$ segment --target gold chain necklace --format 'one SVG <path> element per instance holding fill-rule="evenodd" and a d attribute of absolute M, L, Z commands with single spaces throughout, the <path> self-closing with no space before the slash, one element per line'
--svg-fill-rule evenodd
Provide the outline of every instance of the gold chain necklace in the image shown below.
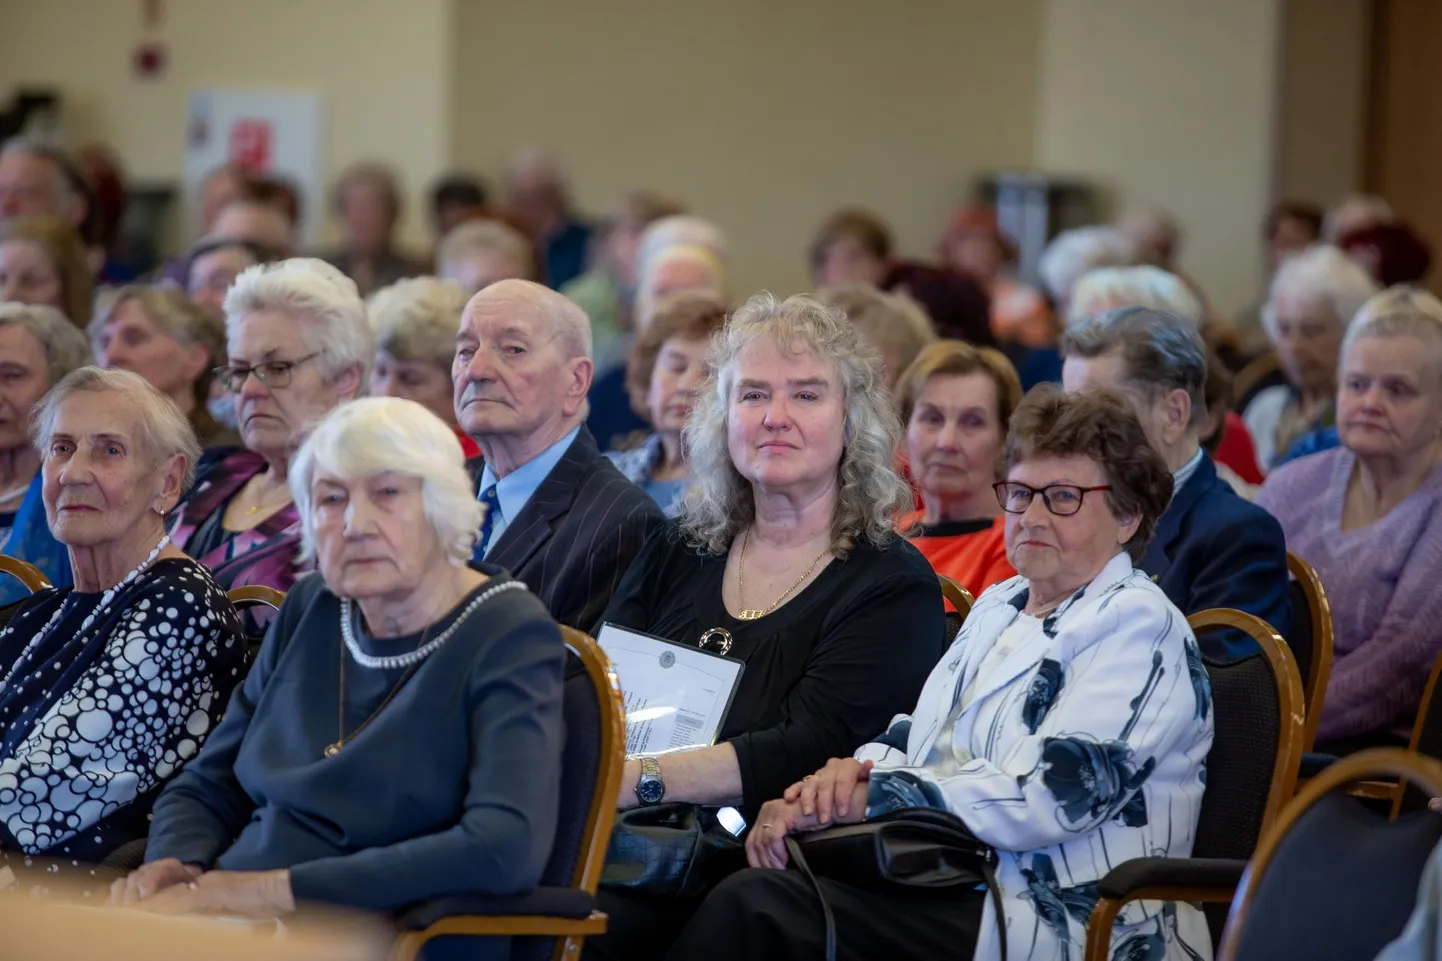
<path fill-rule="evenodd" d="M 757 619 L 771 613 L 785 600 L 813 573 L 820 561 L 832 552 L 829 545 L 793 584 L 765 609 L 750 609 L 745 606 L 744 570 L 746 550 L 749 542 L 750 529 L 749 525 L 743 538 L 738 566 L 738 600 L 742 609 L 736 617 L 741 620 L 748 621 Z"/>
<path fill-rule="evenodd" d="M 345 731 L 345 680 L 347 655 L 345 643 L 342 639 L 340 646 L 338 725 L 338 739 L 323 750 L 324 757 L 334 757 L 351 740 L 357 737 L 384 709 L 394 698 L 405 683 L 415 672 L 423 661 L 417 661 L 409 667 L 379 706 L 356 728 L 347 735 Z M 423 633 L 419 647 L 424 645 L 430 626 Z"/>

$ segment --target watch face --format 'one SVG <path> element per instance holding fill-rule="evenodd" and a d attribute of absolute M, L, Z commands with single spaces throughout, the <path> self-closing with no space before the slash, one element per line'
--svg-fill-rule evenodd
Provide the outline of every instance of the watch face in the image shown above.
<path fill-rule="evenodd" d="M 636 794 L 643 804 L 655 804 L 660 802 L 664 795 L 664 784 L 660 779 L 644 778 L 636 786 Z"/>

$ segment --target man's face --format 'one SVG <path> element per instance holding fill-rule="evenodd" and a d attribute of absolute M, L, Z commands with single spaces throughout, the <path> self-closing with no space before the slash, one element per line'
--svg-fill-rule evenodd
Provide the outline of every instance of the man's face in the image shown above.
<path fill-rule="evenodd" d="M 563 426 L 579 411 L 590 383 L 590 360 L 569 356 L 558 326 L 537 303 L 511 293 L 482 292 L 472 299 L 463 316 L 452 370 L 457 421 L 471 437 L 548 435 L 553 441 L 564 434 Z"/>

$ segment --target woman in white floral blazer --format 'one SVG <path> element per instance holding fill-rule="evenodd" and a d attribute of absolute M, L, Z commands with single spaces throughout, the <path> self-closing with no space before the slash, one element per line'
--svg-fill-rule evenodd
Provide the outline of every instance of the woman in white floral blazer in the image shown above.
<path fill-rule="evenodd" d="M 1107 391 L 1064 396 L 1044 387 L 1032 392 L 1013 416 L 1005 481 L 996 486 L 1006 517 L 1007 553 L 1020 576 L 994 586 L 979 599 L 954 643 L 927 681 L 915 710 L 847 759 L 837 759 L 763 808 L 746 842 L 751 868 L 732 876 L 713 892 L 667 955 L 674 959 L 819 957 L 825 934 L 816 893 L 798 871 L 786 871 L 785 836 L 911 807 L 935 807 L 953 812 L 998 853 L 1005 917 L 1001 927 L 983 891 L 860 888 L 830 877 L 819 880 L 836 918 L 838 958 L 996 958 L 1003 935 L 1011 959 L 1081 959 L 1098 880 L 1128 858 L 1190 855 L 1205 784 L 1205 761 L 1213 736 L 1209 684 L 1192 634 L 1183 616 L 1147 576 L 1134 568 L 1171 496 L 1171 478 L 1124 400 Z M 1114 961 L 1209 961 L 1212 947 L 1203 914 L 1186 903 L 1133 902 L 1122 913 L 1112 935 Z"/>

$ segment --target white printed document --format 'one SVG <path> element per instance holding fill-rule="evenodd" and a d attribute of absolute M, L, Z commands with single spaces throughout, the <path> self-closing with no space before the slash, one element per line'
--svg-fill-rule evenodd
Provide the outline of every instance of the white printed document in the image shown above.
<path fill-rule="evenodd" d="M 741 661 L 606 623 L 601 628 L 596 639 L 613 664 L 623 695 L 626 723 L 626 756 L 651 755 L 714 745 L 745 666 Z"/>

